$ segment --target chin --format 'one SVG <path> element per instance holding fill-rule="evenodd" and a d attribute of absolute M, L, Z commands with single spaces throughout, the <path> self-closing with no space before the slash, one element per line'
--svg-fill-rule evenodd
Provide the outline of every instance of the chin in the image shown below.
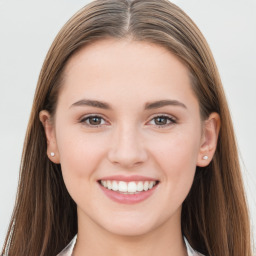
<path fill-rule="evenodd" d="M 110 222 L 103 221 L 102 226 L 104 229 L 113 234 L 121 236 L 141 236 L 151 232 L 159 226 L 161 225 L 161 221 L 159 220 L 162 218 L 156 218 L 156 216 L 148 216 L 144 214 L 141 216 L 138 214 L 134 214 L 137 216 L 135 216 L 131 213 L 127 213 L 127 215 L 123 216 L 116 216 L 112 218 Z"/>
<path fill-rule="evenodd" d="M 111 233 L 115 235 L 122 236 L 131 236 L 129 237 L 136 236 L 142 236 L 147 234 L 154 229 L 154 227 L 148 226 L 139 226 L 135 224 L 134 225 L 122 223 L 119 225 L 112 224 L 111 227 L 106 227 L 106 230 Z"/>

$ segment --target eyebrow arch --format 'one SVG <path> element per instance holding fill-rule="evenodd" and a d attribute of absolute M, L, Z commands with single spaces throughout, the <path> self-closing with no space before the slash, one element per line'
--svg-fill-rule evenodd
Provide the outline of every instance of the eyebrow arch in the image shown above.
<path fill-rule="evenodd" d="M 80 100 L 72 104 L 71 107 L 76 106 L 90 106 L 98 108 L 110 110 L 112 109 L 110 105 L 107 103 L 95 100 L 83 99 L 81 100 Z"/>
<path fill-rule="evenodd" d="M 145 110 L 155 109 L 170 105 L 173 106 L 179 106 L 184 108 L 187 109 L 186 105 L 176 100 L 158 100 L 160 101 L 150 102 L 145 104 Z M 83 99 L 72 104 L 71 107 L 76 106 L 90 106 L 94 107 L 108 110 L 112 110 L 112 108 L 108 103 L 95 100 Z"/>
<path fill-rule="evenodd" d="M 146 103 L 145 108 L 145 110 L 155 109 L 170 105 L 175 106 L 179 106 L 184 108 L 187 109 L 186 105 L 180 102 L 181 101 L 173 100 L 162 100 L 153 102 L 149 103 Z"/>

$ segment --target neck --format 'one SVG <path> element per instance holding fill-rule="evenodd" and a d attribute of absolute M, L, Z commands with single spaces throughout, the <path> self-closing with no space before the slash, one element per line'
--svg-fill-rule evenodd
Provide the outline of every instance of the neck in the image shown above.
<path fill-rule="evenodd" d="M 78 230 L 77 241 L 73 255 L 75 256 L 90 255 L 99 256 L 101 255 L 110 256 L 114 255 L 125 256 L 131 255 L 136 256 L 151 256 L 155 255 L 162 256 L 168 256 L 172 255 L 179 256 L 187 256 L 186 247 L 182 236 L 180 222 L 173 216 L 172 220 L 169 220 L 158 227 L 144 234 L 134 235 L 125 235 L 115 234 L 97 225 L 89 218 L 78 218 Z M 178 214 L 179 218 L 180 214 Z"/>

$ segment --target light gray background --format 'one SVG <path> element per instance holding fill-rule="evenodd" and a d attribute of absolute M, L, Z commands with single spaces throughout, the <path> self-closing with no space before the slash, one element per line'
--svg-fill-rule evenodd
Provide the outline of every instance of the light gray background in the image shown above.
<path fill-rule="evenodd" d="M 89 1 L 75 0 L 46 0 L 42 1 L 30 0 L 0 0 L 0 248 L 2 247 L 14 204 L 18 180 L 19 166 L 25 132 L 31 108 L 34 93 L 40 69 L 46 54 L 57 32 L 72 15 Z M 243 174 L 251 215 L 251 220 L 255 237 L 256 221 L 256 165 L 255 161 L 256 155 L 255 149 L 256 141 L 256 36 L 256 0 L 175 0 L 174 2 L 184 10 L 195 22 L 201 30 L 209 43 L 215 57 L 221 76 L 232 114 L 241 155 Z"/>

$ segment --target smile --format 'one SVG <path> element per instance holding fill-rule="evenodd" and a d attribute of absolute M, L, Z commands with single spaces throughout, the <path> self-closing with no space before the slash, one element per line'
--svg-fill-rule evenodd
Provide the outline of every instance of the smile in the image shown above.
<path fill-rule="evenodd" d="M 140 181 L 140 176 L 134 177 L 136 176 L 126 178 L 122 176 L 118 177 L 115 177 L 107 178 L 98 180 L 98 184 L 105 195 L 112 200 L 118 203 L 125 204 L 133 204 L 141 202 L 153 195 L 157 188 L 160 181 L 156 180 L 143 178 Z"/>
<path fill-rule="evenodd" d="M 156 185 L 157 181 L 134 181 L 128 182 L 122 181 L 102 180 L 100 181 L 101 185 L 110 190 L 116 191 L 125 194 L 138 194 L 138 193 L 143 191 L 147 191 L 151 189 Z"/>

